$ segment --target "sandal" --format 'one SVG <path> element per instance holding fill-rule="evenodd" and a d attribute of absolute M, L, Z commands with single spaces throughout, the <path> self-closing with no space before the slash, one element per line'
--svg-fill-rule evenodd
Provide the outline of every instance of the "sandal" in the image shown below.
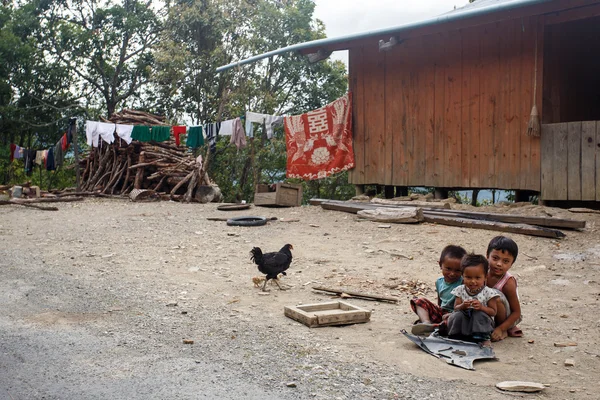
<path fill-rule="evenodd" d="M 411 329 L 411 333 L 414 335 L 421 336 L 425 336 L 435 331 L 435 330 L 438 326 L 438 324 L 431 324 L 422 323 L 414 325 L 413 325 Z"/>
<path fill-rule="evenodd" d="M 523 337 L 523 333 L 521 329 L 516 326 L 514 326 L 507 331 L 507 333 L 509 337 Z"/>

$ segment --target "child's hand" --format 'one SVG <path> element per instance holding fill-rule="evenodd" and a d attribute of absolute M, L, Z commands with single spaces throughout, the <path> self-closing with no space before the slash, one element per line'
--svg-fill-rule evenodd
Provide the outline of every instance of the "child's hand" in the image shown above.
<path fill-rule="evenodd" d="M 483 306 L 480 301 L 476 300 L 472 300 L 471 305 L 469 306 L 475 310 L 481 310 Z"/>

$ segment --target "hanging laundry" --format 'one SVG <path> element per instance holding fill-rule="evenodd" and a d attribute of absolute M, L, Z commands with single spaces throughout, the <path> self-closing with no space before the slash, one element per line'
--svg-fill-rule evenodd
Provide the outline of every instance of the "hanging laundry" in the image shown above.
<path fill-rule="evenodd" d="M 15 151 L 14 149 L 13 159 L 22 159 L 23 157 L 23 153 L 25 149 L 17 145 L 15 145 Z"/>
<path fill-rule="evenodd" d="M 52 146 L 48 151 L 47 149 L 46 162 L 46 170 L 48 171 L 52 171 L 56 169 L 55 164 L 54 153 L 54 149 Z"/>
<path fill-rule="evenodd" d="M 93 121 L 86 121 L 86 136 L 88 145 L 94 147 L 98 147 L 99 141 L 99 137 L 102 137 L 103 140 L 109 144 L 114 142 L 115 123 L 105 123 Z"/>
<path fill-rule="evenodd" d="M 32 174 L 34 161 L 36 157 L 37 153 L 35 150 L 24 149 L 23 151 L 24 165 L 25 174 L 30 175 Z"/>
<path fill-rule="evenodd" d="M 246 140 L 246 135 L 244 130 L 242 126 L 241 119 L 236 117 L 232 124 L 232 134 L 231 138 L 230 143 L 235 145 L 238 150 L 246 146 L 247 145 Z M 220 130 L 223 131 L 223 125 Z"/>
<path fill-rule="evenodd" d="M 63 142 L 63 138 L 66 138 L 66 133 L 55 145 L 53 149 L 54 161 L 55 167 L 58 168 L 62 166 L 63 164 L 64 159 Z"/>
<path fill-rule="evenodd" d="M 14 159 L 14 155 L 16 147 L 16 145 L 11 143 L 9 151 L 10 151 L 9 158 L 9 162 L 11 162 L 12 163 Z"/>
<path fill-rule="evenodd" d="M 192 126 L 194 127 L 190 127 L 188 131 L 186 144 L 188 147 L 195 148 L 200 147 L 204 145 L 204 138 L 202 128 L 201 126 Z"/>
<path fill-rule="evenodd" d="M 76 128 L 77 128 L 76 124 L 72 124 L 74 125 L 70 125 L 68 129 L 66 134 L 67 136 L 66 138 L 67 142 L 66 146 L 68 147 L 68 145 L 72 143 L 73 139 L 73 137 L 76 137 Z M 63 148 L 63 150 L 66 150 L 66 148 Z"/>
<path fill-rule="evenodd" d="M 152 141 L 158 142 L 162 142 L 168 140 L 170 137 L 170 130 L 171 130 L 170 126 L 152 126 L 151 133 Z"/>
<path fill-rule="evenodd" d="M 222 121 L 220 126 L 219 135 L 224 136 L 229 136 L 233 135 L 233 129 L 234 123 L 236 119 L 229 119 L 231 120 Z"/>
<path fill-rule="evenodd" d="M 308 180 L 321 179 L 336 173 L 350 169 L 354 167 L 354 156 L 352 140 L 352 93 L 348 94 L 319 109 L 300 115 L 285 117 L 285 124 L 287 155 L 287 178 L 300 178 Z"/>
<path fill-rule="evenodd" d="M 141 142 L 147 142 L 152 140 L 152 137 L 150 131 L 150 127 L 147 126 L 135 125 L 132 131 L 131 135 L 132 139 L 137 140 Z"/>
<path fill-rule="evenodd" d="M 132 125 L 116 124 L 116 132 L 118 136 L 128 144 L 132 143 L 132 137 L 131 137 L 134 126 Z"/>
<path fill-rule="evenodd" d="M 38 165 L 42 165 L 44 162 L 44 151 L 42 150 L 38 150 L 40 151 L 36 151 L 35 159 L 35 163 Z"/>
<path fill-rule="evenodd" d="M 206 133 L 206 140 L 208 141 L 210 148 L 210 152 L 213 153 L 216 151 L 216 143 L 219 133 L 221 124 L 222 123 L 219 122 L 215 123 L 208 123 L 205 125 Z"/>
<path fill-rule="evenodd" d="M 180 146 L 180 135 L 186 133 L 186 126 L 173 126 L 172 129 L 175 140 L 177 146 Z"/>
<path fill-rule="evenodd" d="M 96 129 L 98 130 L 100 135 L 105 142 L 110 144 L 114 142 L 115 124 L 113 123 L 107 123 L 99 122 Z"/>
<path fill-rule="evenodd" d="M 65 133 L 62 137 L 60 141 L 61 146 L 63 153 L 66 151 L 67 151 L 69 145 L 68 138 L 68 133 Z"/>
<path fill-rule="evenodd" d="M 267 138 L 271 139 L 273 135 L 273 130 L 274 126 L 281 125 L 283 122 L 284 117 L 280 116 L 276 116 L 251 112 L 246 112 L 246 133 L 248 137 L 253 137 L 253 123 L 265 124 Z"/>

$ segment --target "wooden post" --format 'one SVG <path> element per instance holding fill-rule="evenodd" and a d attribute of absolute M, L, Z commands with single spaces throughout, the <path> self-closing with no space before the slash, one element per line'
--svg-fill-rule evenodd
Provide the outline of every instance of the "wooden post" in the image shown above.
<path fill-rule="evenodd" d="M 142 188 L 142 184 L 144 171 L 144 167 L 141 167 L 137 169 L 136 175 L 134 183 L 134 189 L 140 189 Z M 145 156 L 145 152 L 143 151 L 140 154 L 138 163 L 144 163 Z"/>
<path fill-rule="evenodd" d="M 363 195 L 365 192 L 365 185 L 353 185 L 355 186 L 355 190 L 356 196 Z"/>
<path fill-rule="evenodd" d="M 77 135 L 76 122 L 76 118 L 70 118 L 69 125 L 68 129 L 71 135 L 74 146 L 75 167 L 76 173 L 76 184 L 77 192 L 81 192 L 80 171 L 79 159 L 78 144 Z"/>

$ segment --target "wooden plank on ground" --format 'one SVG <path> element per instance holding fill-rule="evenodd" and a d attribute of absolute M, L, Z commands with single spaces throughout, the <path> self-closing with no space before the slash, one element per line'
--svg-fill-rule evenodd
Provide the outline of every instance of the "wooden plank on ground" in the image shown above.
<path fill-rule="evenodd" d="M 338 294 L 340 295 L 344 293 L 354 297 L 359 298 L 370 300 L 384 301 L 386 302 L 397 303 L 401 300 L 395 297 L 379 295 L 374 294 L 351 291 L 343 290 L 344 289 L 329 288 L 321 286 L 316 286 L 311 288 L 314 290 L 328 292 Z"/>
<path fill-rule="evenodd" d="M 364 105 L 364 66 L 363 47 L 349 49 L 349 55 L 350 89 L 353 95 L 353 142 L 355 158 L 355 168 L 349 170 L 349 182 L 353 184 L 366 184 L 364 170 L 365 138 L 365 129 L 364 118 L 365 114 Z"/>
<path fill-rule="evenodd" d="M 498 231 L 551 238 L 562 238 L 566 235 L 560 231 L 554 229 L 525 224 L 515 224 L 481 220 L 475 220 L 471 219 L 429 215 L 425 213 L 424 218 L 425 222 L 435 223 L 443 225 Z"/>
<path fill-rule="evenodd" d="M 596 139 L 596 121 L 583 121 L 581 127 L 582 127 L 581 136 L 581 201 L 594 201 L 596 198 L 596 151 L 597 144 Z"/>
<path fill-rule="evenodd" d="M 554 195 L 552 198 L 548 198 L 545 200 L 567 200 L 568 176 L 567 174 L 568 166 L 567 141 L 568 137 L 568 123 L 557 124 L 557 129 L 553 137 L 553 185 L 553 191 Z"/>
<path fill-rule="evenodd" d="M 568 122 L 567 151 L 568 155 L 567 156 L 567 181 L 568 185 L 567 192 L 568 200 L 581 200 L 581 122 Z"/>
<path fill-rule="evenodd" d="M 485 220 L 509 223 L 519 223 L 542 226 L 552 228 L 581 229 L 585 228 L 587 222 L 583 221 L 570 219 L 563 219 L 548 217 L 529 216 L 478 212 L 468 211 L 448 210 L 429 210 L 424 211 L 424 215 L 450 216 L 480 220 Z"/>

